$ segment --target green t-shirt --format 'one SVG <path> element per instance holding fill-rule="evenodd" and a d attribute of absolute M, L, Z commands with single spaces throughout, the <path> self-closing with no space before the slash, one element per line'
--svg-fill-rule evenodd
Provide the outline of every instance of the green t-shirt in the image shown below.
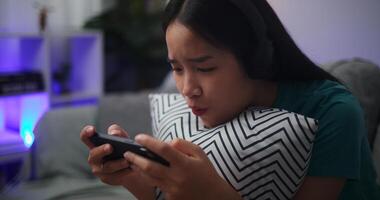
<path fill-rule="evenodd" d="M 380 200 L 379 188 L 376 184 L 376 174 L 373 165 L 370 148 L 368 144 L 363 112 L 358 102 L 344 86 L 338 83 L 327 80 L 320 81 L 296 82 L 283 82 L 279 84 L 278 95 L 274 107 L 281 108 L 319 120 L 319 128 L 314 143 L 308 174 L 308 176 L 331 177 L 343 177 L 347 179 L 346 183 L 340 195 L 340 199 L 371 200 Z"/>

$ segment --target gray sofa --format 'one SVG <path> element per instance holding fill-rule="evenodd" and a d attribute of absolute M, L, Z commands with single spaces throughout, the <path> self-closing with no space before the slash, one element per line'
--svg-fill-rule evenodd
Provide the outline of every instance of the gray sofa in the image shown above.
<path fill-rule="evenodd" d="M 51 199 L 134 199 L 133 195 L 121 187 L 106 186 L 93 176 L 87 163 L 88 149 L 79 141 L 79 133 L 85 124 L 94 124 L 99 131 L 105 132 L 110 124 L 117 123 L 126 128 L 132 137 L 138 133 L 151 133 L 151 125 L 148 98 L 148 94 L 152 92 L 175 92 L 173 81 L 169 77 L 158 90 L 112 95 L 101 98 L 99 105 L 53 109 L 45 114 L 38 124 L 35 130 L 36 138 L 33 161 L 35 169 L 35 180 L 27 180 L 25 175 L 20 184 L 13 187 L 9 187 L 1 194 L 0 199 L 26 199 L 31 200 L 36 199 L 40 200 Z M 378 173 L 380 172 L 380 68 L 370 62 L 358 59 L 347 61 L 341 61 L 322 66 L 328 71 L 337 77 L 349 87 L 358 98 L 365 112 L 365 116 L 369 133 L 368 137 L 373 149 L 373 154 Z M 29 174 L 30 165 L 26 164 L 22 174 Z"/>

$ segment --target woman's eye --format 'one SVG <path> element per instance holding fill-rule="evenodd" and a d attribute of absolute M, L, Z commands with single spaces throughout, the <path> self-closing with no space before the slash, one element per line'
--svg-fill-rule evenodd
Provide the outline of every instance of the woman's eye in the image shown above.
<path fill-rule="evenodd" d="M 198 68 L 197 70 L 201 72 L 205 72 L 205 73 L 213 71 L 217 68 L 215 67 L 210 67 L 208 68 Z"/>
<path fill-rule="evenodd" d="M 172 71 L 177 72 L 181 72 L 182 70 L 182 68 L 174 67 L 173 66 Z"/>

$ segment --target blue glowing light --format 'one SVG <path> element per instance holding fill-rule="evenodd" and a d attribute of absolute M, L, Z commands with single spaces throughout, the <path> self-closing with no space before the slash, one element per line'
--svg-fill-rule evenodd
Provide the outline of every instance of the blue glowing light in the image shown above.
<path fill-rule="evenodd" d="M 45 111 L 47 110 L 49 106 L 48 95 L 45 93 L 38 93 L 40 94 L 36 94 L 26 95 L 22 97 L 21 105 L 21 109 L 20 130 L 20 134 L 24 142 L 25 146 L 29 147 L 33 144 L 34 140 L 34 137 L 33 130 L 36 124 Z"/>
<path fill-rule="evenodd" d="M 34 142 L 34 139 L 35 137 L 33 133 L 28 131 L 26 131 L 25 130 L 24 135 L 23 141 L 25 146 L 29 148 L 30 147 L 31 147 Z"/>

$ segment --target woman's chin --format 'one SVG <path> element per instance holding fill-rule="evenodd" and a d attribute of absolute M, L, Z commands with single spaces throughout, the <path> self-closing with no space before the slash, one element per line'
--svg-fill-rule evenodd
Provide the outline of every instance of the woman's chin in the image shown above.
<path fill-rule="evenodd" d="M 223 118 L 218 118 L 212 117 L 205 115 L 201 116 L 200 117 L 200 118 L 204 126 L 208 128 L 213 128 L 225 123 L 226 123 L 234 119 L 234 116 L 227 117 Z"/>
<path fill-rule="evenodd" d="M 214 120 L 208 119 L 205 117 L 200 117 L 204 126 L 207 128 L 212 128 L 217 126 L 223 123 L 224 122 L 219 122 L 218 124 L 218 122 Z"/>
<path fill-rule="evenodd" d="M 206 120 L 208 119 L 204 117 L 200 117 L 201 120 L 203 124 L 206 128 L 210 128 L 214 127 L 212 126 L 213 124 L 208 120 Z"/>

